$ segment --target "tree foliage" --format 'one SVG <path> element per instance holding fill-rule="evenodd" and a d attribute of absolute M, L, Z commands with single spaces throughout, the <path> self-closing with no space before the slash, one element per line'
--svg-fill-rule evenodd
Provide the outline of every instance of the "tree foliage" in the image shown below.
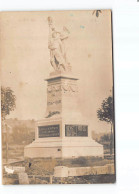
<path fill-rule="evenodd" d="M 99 14 L 103 12 L 100 10 L 94 10 L 92 14 L 93 16 L 95 13 L 96 17 L 99 17 Z"/>
<path fill-rule="evenodd" d="M 16 100 L 16 98 L 14 94 L 13 94 L 14 92 L 8 87 L 1 87 L 1 109 L 2 119 L 5 119 L 6 116 L 10 114 L 10 112 L 14 110 L 16 106 L 15 102 Z"/>
<path fill-rule="evenodd" d="M 110 146 L 110 155 L 112 155 L 112 148 L 114 144 L 113 145 L 114 140 L 113 142 L 113 136 L 112 129 L 114 116 L 113 109 L 113 98 L 110 96 L 104 100 L 103 101 L 101 105 L 101 108 L 97 110 L 97 117 L 98 117 L 100 121 L 104 121 L 111 124 L 111 131 Z"/>
<path fill-rule="evenodd" d="M 112 125 L 113 121 L 113 98 L 110 96 L 104 100 L 103 101 L 101 105 L 101 108 L 97 110 L 97 117 L 98 117 L 100 121 L 104 121 L 108 123 L 111 123 Z"/>

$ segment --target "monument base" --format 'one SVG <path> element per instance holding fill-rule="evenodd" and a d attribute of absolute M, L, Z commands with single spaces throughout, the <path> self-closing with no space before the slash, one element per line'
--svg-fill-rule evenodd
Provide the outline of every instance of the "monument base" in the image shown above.
<path fill-rule="evenodd" d="M 103 157 L 104 152 L 103 151 L 103 146 L 92 139 L 90 130 L 88 130 L 89 125 L 88 124 L 85 120 L 78 115 L 76 118 L 74 114 L 73 113 L 70 117 L 68 116 L 61 115 L 61 118 L 59 115 L 55 115 L 49 118 L 44 119 L 37 122 L 36 124 L 35 141 L 28 145 L 24 147 L 24 157 L 33 158 L 50 158 L 48 157 L 57 158 L 69 158 L 86 157 L 88 156 Z"/>
<path fill-rule="evenodd" d="M 33 158 L 50 158 L 48 157 L 57 158 L 69 158 L 86 157 L 88 156 L 103 157 L 104 152 L 103 151 L 103 146 L 92 139 L 90 130 L 88 130 L 89 125 L 88 124 L 85 120 L 78 115 L 76 118 L 74 114 L 72 114 L 69 120 L 69 116 L 63 116 L 62 114 L 60 118 L 59 115 L 55 115 L 50 118 L 48 118 L 41 120 L 36 123 L 35 141 L 28 145 L 24 147 L 24 157 Z"/>
<path fill-rule="evenodd" d="M 74 140 L 71 141 L 71 139 L 65 138 L 64 140 L 52 139 L 52 138 L 46 141 L 37 141 L 37 140 L 30 144 L 25 147 L 24 152 L 24 156 L 27 157 L 32 158 L 36 158 L 40 157 L 45 158 L 49 157 L 56 158 L 72 158 L 83 157 L 92 156 L 99 157 L 103 157 L 103 146 L 90 138 L 85 137 L 84 140 L 79 139 L 81 138 L 75 138 L 74 136 Z"/>

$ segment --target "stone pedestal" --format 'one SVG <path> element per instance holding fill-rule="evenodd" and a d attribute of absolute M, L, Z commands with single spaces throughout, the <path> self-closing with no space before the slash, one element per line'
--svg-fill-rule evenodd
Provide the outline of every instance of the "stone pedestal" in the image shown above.
<path fill-rule="evenodd" d="M 94 156 L 103 157 L 103 146 L 95 141 L 91 138 L 91 129 L 90 129 L 87 121 L 83 117 L 78 104 L 78 93 L 77 78 L 73 77 L 70 73 L 66 74 L 58 73 L 51 73 L 49 78 L 46 81 L 48 82 L 47 89 L 47 115 L 45 119 L 41 120 L 36 123 L 35 141 L 25 147 L 24 152 L 24 156 L 31 158 L 42 157 L 65 158 L 74 158 L 82 156 Z"/>

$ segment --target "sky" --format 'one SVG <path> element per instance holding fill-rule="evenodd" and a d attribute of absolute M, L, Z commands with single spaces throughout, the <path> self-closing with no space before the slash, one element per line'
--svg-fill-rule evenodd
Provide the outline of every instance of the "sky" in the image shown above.
<path fill-rule="evenodd" d="M 79 78 L 78 82 L 79 90 L 79 98 L 78 102 L 81 110 L 88 121 L 90 123 L 91 129 L 97 132 L 110 131 L 110 125 L 98 120 L 96 112 L 100 107 L 103 100 L 111 94 L 113 82 L 112 73 L 112 43 L 111 20 L 111 14 L 110 10 L 105 10 L 100 13 L 98 18 L 91 10 L 87 11 L 67 11 L 17 12 L 2 12 L 0 16 L 1 30 L 1 39 L 0 43 L 1 53 L 0 59 L 1 69 L 1 78 L 2 86 L 9 87 L 13 90 L 16 97 L 16 109 L 6 118 L 30 119 L 34 119 L 36 120 L 44 118 L 47 106 L 47 82 L 45 80 L 53 70 L 50 63 L 50 55 L 48 47 L 48 35 L 49 29 L 47 19 L 50 15 L 53 19 L 55 27 L 58 31 L 61 31 L 64 25 L 70 31 L 70 35 L 67 41 L 67 53 L 69 61 L 72 67 L 72 71 L 75 77 Z"/>

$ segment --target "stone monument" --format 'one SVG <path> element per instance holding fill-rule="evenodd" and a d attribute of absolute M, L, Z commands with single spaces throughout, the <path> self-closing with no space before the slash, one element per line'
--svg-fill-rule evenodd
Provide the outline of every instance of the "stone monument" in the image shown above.
<path fill-rule="evenodd" d="M 103 146 L 92 139 L 91 134 L 91 130 L 87 121 L 84 119 L 77 103 L 79 94 L 78 89 L 77 83 L 78 79 L 73 76 L 71 66 L 67 59 L 66 52 L 66 41 L 69 36 L 69 30 L 65 27 L 63 27 L 63 31 L 61 32 L 56 31 L 51 17 L 48 17 L 49 31 L 49 36 L 48 47 L 50 51 L 50 62 L 55 72 L 51 72 L 49 76 L 46 80 L 48 84 L 47 85 L 47 116 L 43 120 L 39 120 L 36 124 L 35 137 L 35 141 L 28 145 L 24 149 L 24 157 L 35 158 L 40 157 L 44 158 L 48 157 L 59 158 L 75 158 L 83 156 L 94 156 L 103 157 Z"/>

